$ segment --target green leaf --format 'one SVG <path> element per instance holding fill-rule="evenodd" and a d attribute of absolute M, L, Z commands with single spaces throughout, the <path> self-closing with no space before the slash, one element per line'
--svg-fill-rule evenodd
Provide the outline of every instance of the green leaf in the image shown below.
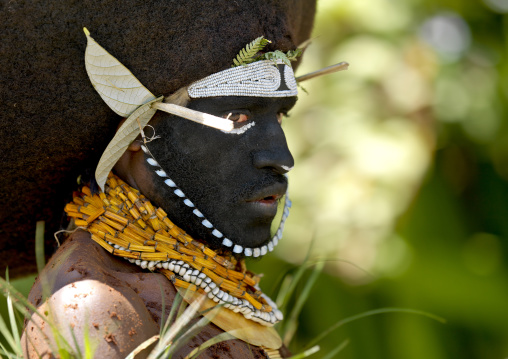
<path fill-rule="evenodd" d="M 316 353 L 320 350 L 320 347 L 317 345 L 313 347 L 308 349 L 303 352 L 290 357 L 289 359 L 300 359 L 307 358 L 307 357 Z"/>
<path fill-rule="evenodd" d="M 224 332 L 224 333 L 219 334 L 203 343 L 198 347 L 193 349 L 185 358 L 186 359 L 192 359 L 196 358 L 204 351 L 211 346 L 221 342 L 233 339 L 236 339 L 236 337 L 228 332 Z"/>
<path fill-rule="evenodd" d="M 245 49 L 242 49 L 233 61 L 234 65 L 232 67 L 249 64 L 256 61 L 256 54 L 264 48 L 268 44 L 272 41 L 265 39 L 262 35 L 246 45 Z"/>

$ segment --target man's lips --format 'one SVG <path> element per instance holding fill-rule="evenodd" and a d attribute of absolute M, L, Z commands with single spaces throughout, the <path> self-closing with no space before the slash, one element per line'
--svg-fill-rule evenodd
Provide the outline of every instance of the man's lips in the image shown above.
<path fill-rule="evenodd" d="M 246 198 L 246 202 L 258 202 L 275 200 L 275 201 L 282 197 L 285 193 L 287 189 L 287 183 L 275 183 L 275 184 L 267 186 L 257 191 L 247 199 Z"/>
<path fill-rule="evenodd" d="M 258 191 L 245 201 L 252 206 L 255 210 L 260 212 L 266 216 L 275 216 L 277 209 L 278 200 L 285 194 L 287 188 L 287 184 L 283 183 L 277 183 L 266 187 Z"/>

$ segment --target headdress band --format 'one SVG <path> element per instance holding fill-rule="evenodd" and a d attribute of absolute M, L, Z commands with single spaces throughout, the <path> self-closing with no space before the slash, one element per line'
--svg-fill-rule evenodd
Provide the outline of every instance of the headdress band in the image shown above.
<path fill-rule="evenodd" d="M 291 67 L 285 64 L 280 60 L 277 61 L 265 60 L 251 63 L 247 65 L 243 65 L 215 73 L 191 84 L 187 90 L 190 98 L 197 98 L 221 96 L 238 96 L 261 97 L 286 97 L 297 96 L 298 92 L 294 73 Z"/>

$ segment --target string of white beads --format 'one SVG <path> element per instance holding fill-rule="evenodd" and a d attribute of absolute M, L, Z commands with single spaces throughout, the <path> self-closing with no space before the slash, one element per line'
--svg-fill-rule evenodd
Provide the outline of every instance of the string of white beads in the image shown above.
<path fill-rule="evenodd" d="M 266 326 L 272 326 L 283 319 L 282 313 L 268 296 L 261 294 L 272 308 L 272 312 L 261 312 L 245 299 L 238 298 L 220 289 L 212 279 L 205 274 L 196 269 L 194 269 L 188 264 L 180 260 L 156 261 L 151 261 L 128 258 L 124 258 L 130 262 L 137 265 L 144 269 L 154 270 L 160 268 L 170 270 L 182 280 L 188 283 L 191 283 L 201 288 L 207 294 L 208 298 L 220 304 L 224 304 L 224 307 L 235 312 L 240 313 L 246 318 L 254 321 Z M 106 241 L 116 249 L 131 252 L 131 250 L 108 241 Z"/>

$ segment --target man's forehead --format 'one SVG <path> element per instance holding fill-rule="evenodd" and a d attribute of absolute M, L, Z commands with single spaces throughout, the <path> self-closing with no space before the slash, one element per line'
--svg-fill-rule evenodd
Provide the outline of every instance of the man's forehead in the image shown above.
<path fill-rule="evenodd" d="M 238 109 L 243 108 L 253 109 L 270 107 L 274 105 L 281 109 L 288 111 L 296 104 L 298 98 L 297 96 L 283 97 L 264 97 L 232 96 L 222 96 L 218 97 L 212 97 L 196 99 L 191 100 L 191 106 L 196 105 L 199 107 L 208 107 L 214 110 Z"/>

